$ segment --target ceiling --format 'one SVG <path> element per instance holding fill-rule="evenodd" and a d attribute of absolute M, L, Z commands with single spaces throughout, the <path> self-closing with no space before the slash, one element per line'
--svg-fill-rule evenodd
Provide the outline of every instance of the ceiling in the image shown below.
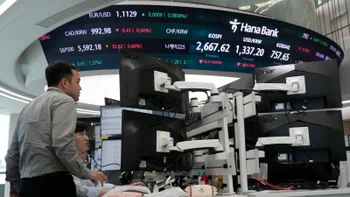
<path fill-rule="evenodd" d="M 98 10 L 116 3 L 125 2 L 121 0 L 106 0 L 102 1 L 90 0 L 19 0 L 7 0 L 6 2 L 14 1 L 14 4 L 5 11 L 0 17 L 0 54 L 7 54 L 0 56 L 1 67 L 0 65 L 0 83 L 12 92 L 28 97 L 33 98 L 43 92 L 45 83 L 44 76 L 44 70 L 47 64 L 46 60 L 38 39 L 39 37 L 68 22 L 86 14 L 92 11 Z M 110 87 L 102 90 L 106 92 L 118 84 L 111 85 L 107 79 L 97 88 L 89 90 L 92 86 L 89 81 L 89 76 L 105 74 L 109 72 L 97 71 L 92 73 L 86 72 L 82 73 L 83 81 L 82 101 L 86 101 L 91 93 L 84 96 L 84 91 L 99 91 L 99 87 Z M 0 96 L 0 112 L 5 111 L 8 113 L 16 113 L 22 109 L 25 103 L 11 100 Z M 239 7 L 246 3 L 255 4 L 261 2 L 267 2 L 262 0 L 238 1 L 225 0 L 221 1 L 208 1 L 200 1 L 207 4 L 229 3 L 231 7 Z M 99 105 L 89 105 L 79 102 L 77 108 L 88 110 L 99 111 Z M 344 65 L 350 65 L 350 58 L 345 57 L 345 63 L 341 68 L 345 73 L 350 73 L 349 67 Z M 350 87 L 345 86 L 343 82 L 342 88 L 345 98 L 350 98 Z M 231 78 L 217 85 L 235 80 L 237 76 L 230 76 Z M 91 104 L 101 104 L 101 100 L 96 101 L 92 98 Z M 347 110 L 345 117 L 350 119 L 350 110 Z M 342 77 L 345 81 L 350 79 L 344 76 Z M 172 2 L 167 2 L 167 4 L 177 4 Z M 118 98 L 117 94 L 110 96 Z M 192 0 L 187 0 L 191 2 L 199 2 Z M 98 94 L 102 99 L 104 95 Z M 152 3 L 160 3 L 160 0 Z M 294 1 L 282 1 L 285 2 L 296 2 Z M 6 108 L 6 110 L 1 110 L 1 108 Z M 202 74 L 208 74 L 203 71 Z M 127 1 L 126 3 L 131 2 L 135 1 Z M 213 79 L 214 82 L 219 80 Z M 5 0 L 0 0 L 0 3 Z"/>
<path fill-rule="evenodd" d="M 170 0 L 173 2 L 184 2 L 196 4 L 203 4 L 216 6 L 220 7 L 231 8 L 270 17 L 279 20 L 287 22 L 311 29 L 315 31 L 318 30 L 315 5 L 315 1 L 313 0 L 255 0 Z M 131 1 L 138 1 L 136 0 L 127 0 L 127 4 Z"/>
<path fill-rule="evenodd" d="M 10 112 L 13 113 L 19 113 L 21 109 L 25 106 L 25 103 L 16 101 L 12 99 L 7 98 L 2 96 L 0 96 L 0 114 L 6 114 Z"/>

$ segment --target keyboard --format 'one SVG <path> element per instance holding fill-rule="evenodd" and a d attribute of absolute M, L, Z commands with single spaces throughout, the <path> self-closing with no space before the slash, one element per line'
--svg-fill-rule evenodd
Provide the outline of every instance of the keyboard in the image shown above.
<path fill-rule="evenodd" d="M 118 186 L 114 188 L 105 194 L 103 197 L 106 197 L 110 195 L 118 193 L 130 191 L 129 192 L 135 191 L 133 192 L 139 192 L 145 194 L 151 194 L 151 192 L 147 187 L 141 186 Z"/>
<path fill-rule="evenodd" d="M 185 197 L 187 196 L 186 192 L 185 192 L 179 187 L 172 187 L 174 188 L 170 188 L 162 191 L 158 193 L 146 194 L 144 194 L 144 197 Z"/>

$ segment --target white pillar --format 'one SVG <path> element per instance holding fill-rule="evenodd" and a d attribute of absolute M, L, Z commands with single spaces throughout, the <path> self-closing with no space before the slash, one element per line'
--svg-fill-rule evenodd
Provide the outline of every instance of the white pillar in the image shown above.
<path fill-rule="evenodd" d="M 10 142 L 11 144 L 13 134 L 16 127 L 17 122 L 19 115 L 20 114 L 10 114 L 9 130 L 8 143 L 9 141 L 8 146 L 10 146 Z M 5 187 L 5 192 L 4 197 L 9 197 L 10 186 L 9 182 L 6 182 Z"/>

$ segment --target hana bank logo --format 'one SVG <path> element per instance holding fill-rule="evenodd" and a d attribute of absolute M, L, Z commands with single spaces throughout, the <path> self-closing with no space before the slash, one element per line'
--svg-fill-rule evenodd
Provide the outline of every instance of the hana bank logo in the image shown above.
<path fill-rule="evenodd" d="M 270 37 L 278 37 L 279 30 L 276 27 L 275 29 L 271 29 L 266 26 L 257 26 L 251 25 L 248 23 L 240 22 L 239 23 L 237 19 L 232 20 L 234 21 L 229 21 L 229 22 L 231 25 L 232 32 L 235 33 L 238 29 L 242 32 L 256 34 L 262 35 Z M 239 27 L 240 25 L 240 29 Z"/>
<path fill-rule="evenodd" d="M 238 22 L 236 18 L 234 21 L 232 21 L 228 22 L 232 25 L 232 30 L 234 34 L 237 30 L 238 25 L 242 24 L 240 23 L 242 22 Z"/>

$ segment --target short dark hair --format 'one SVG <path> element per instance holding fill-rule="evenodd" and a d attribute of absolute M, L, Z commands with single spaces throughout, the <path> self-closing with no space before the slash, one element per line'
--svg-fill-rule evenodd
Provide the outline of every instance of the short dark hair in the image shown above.
<path fill-rule="evenodd" d="M 71 64 L 67 62 L 63 61 L 56 61 L 48 66 L 45 71 L 45 74 L 48 88 L 49 87 L 57 87 L 57 86 L 62 79 L 65 78 L 71 79 L 71 78 L 73 74 L 72 70 L 77 70 L 77 68 Z"/>
<path fill-rule="evenodd" d="M 87 124 L 81 121 L 77 121 L 76 126 L 75 133 L 80 132 L 87 131 L 88 128 Z"/>

